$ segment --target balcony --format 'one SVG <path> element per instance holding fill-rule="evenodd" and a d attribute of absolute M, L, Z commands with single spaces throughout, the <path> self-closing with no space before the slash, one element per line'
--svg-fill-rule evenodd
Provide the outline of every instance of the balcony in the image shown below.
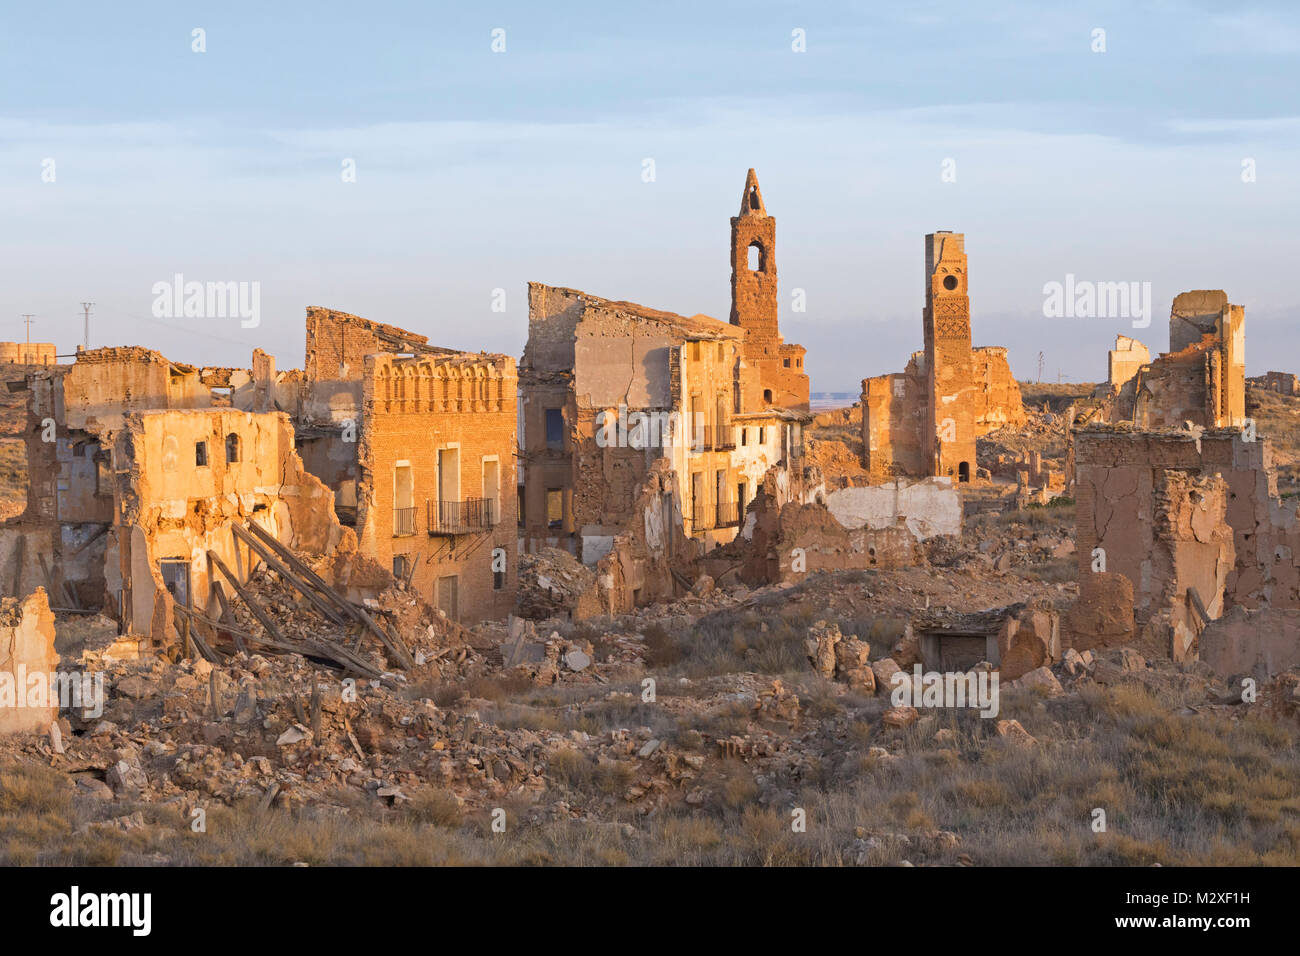
<path fill-rule="evenodd" d="M 444 535 L 472 534 L 488 530 L 499 521 L 499 504 L 495 499 L 472 498 L 460 501 L 436 501 L 431 499 L 427 502 L 428 516 L 428 532 L 429 536 Z"/>
<path fill-rule="evenodd" d="M 738 527 L 740 523 L 740 510 L 738 502 L 721 502 L 716 505 L 716 511 L 714 528 Z"/>
<path fill-rule="evenodd" d="M 694 502 L 692 509 L 692 533 L 697 533 L 701 531 L 708 530 L 711 526 L 710 522 L 714 515 L 714 511 L 705 504 L 701 502 Z"/>
<path fill-rule="evenodd" d="M 709 450 L 718 451 L 727 451 L 734 450 L 736 446 L 734 429 L 729 425 L 718 427 L 709 425 L 697 428 L 694 433 L 689 435 L 689 447 L 692 452 L 698 453 Z"/>
<path fill-rule="evenodd" d="M 417 509 L 413 507 L 408 508 L 394 508 L 393 533 L 394 537 L 410 536 L 415 534 Z"/>

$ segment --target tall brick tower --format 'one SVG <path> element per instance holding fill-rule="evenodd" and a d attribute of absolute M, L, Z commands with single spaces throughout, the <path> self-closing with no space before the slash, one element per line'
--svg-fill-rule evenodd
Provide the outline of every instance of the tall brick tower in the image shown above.
<path fill-rule="evenodd" d="M 775 262 L 775 219 L 767 215 L 755 171 L 752 167 L 747 173 L 739 215 L 731 218 L 732 301 L 730 323 L 746 329 L 745 363 L 758 371 L 757 381 L 752 387 L 753 394 L 744 396 L 745 408 L 751 410 L 770 405 L 807 410 L 809 406 L 809 379 L 803 368 L 805 351 L 801 345 L 784 345 L 778 325 L 777 274 Z"/>
<path fill-rule="evenodd" d="M 932 473 L 962 481 L 973 479 L 976 466 L 975 411 L 967 258 L 964 248 L 964 234 L 942 231 L 925 236 L 926 299 L 923 315 L 928 406 L 925 447 L 932 452 Z"/>

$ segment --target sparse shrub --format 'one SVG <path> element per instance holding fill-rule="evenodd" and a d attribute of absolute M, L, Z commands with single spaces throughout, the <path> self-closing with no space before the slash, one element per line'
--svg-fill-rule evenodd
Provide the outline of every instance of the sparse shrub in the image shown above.
<path fill-rule="evenodd" d="M 406 812 L 413 820 L 444 827 L 456 827 L 462 822 L 463 814 L 459 801 L 450 793 L 445 790 L 430 787 L 419 791 L 412 795 L 405 808 Z"/>

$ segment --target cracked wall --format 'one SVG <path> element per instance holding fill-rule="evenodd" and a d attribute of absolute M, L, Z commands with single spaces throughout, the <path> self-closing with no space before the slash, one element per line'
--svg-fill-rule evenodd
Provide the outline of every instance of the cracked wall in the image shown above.
<path fill-rule="evenodd" d="M 1205 618 L 1216 619 L 1232 607 L 1300 609 L 1300 530 L 1295 507 L 1278 499 L 1268 440 L 1247 441 L 1241 428 L 1146 432 L 1123 425 L 1080 428 L 1075 431 L 1077 545 L 1081 603 L 1115 601 L 1108 577 L 1093 572 L 1094 548 L 1104 549 L 1106 573 L 1122 575 L 1131 586 L 1135 627 L 1176 659 L 1195 656 Z"/>

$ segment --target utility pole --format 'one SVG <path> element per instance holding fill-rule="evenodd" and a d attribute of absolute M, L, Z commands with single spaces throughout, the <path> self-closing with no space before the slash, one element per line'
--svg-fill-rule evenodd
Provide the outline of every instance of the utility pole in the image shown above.
<path fill-rule="evenodd" d="M 1044 370 L 1044 354 L 1041 350 L 1038 354 L 1037 369 L 1038 367 L 1038 374 L 1037 378 L 1039 383 L 1041 384 Z"/>
<path fill-rule="evenodd" d="M 83 348 L 89 350 L 89 320 L 91 307 L 95 304 L 92 302 L 82 302 L 81 305 L 83 309 L 84 317 L 84 335 Z"/>
<path fill-rule="evenodd" d="M 26 346 L 23 358 L 24 362 L 28 361 L 30 354 L 30 328 L 31 324 L 34 319 L 34 315 L 30 314 L 23 314 L 23 318 L 26 326 Z"/>

